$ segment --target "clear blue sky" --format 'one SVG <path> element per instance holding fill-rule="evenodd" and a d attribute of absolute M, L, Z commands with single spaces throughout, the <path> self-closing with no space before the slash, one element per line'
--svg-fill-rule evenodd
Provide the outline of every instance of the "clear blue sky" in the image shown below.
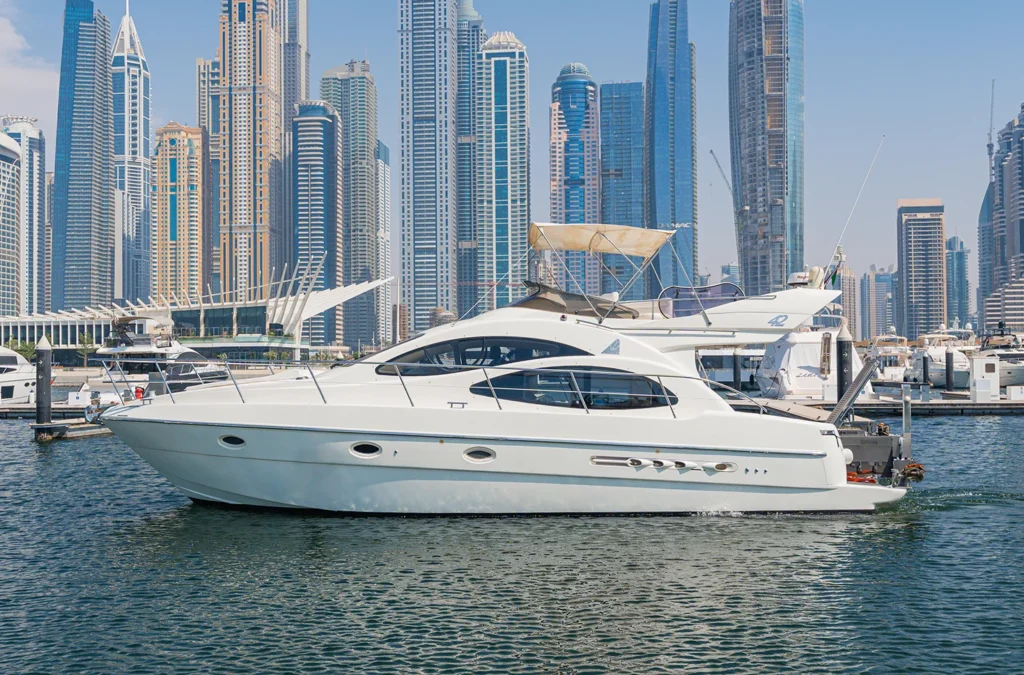
<path fill-rule="evenodd" d="M 973 3 L 951 0 L 806 0 L 806 252 L 809 265 L 826 262 L 883 132 L 886 142 L 844 242 L 853 269 L 860 275 L 870 263 L 895 263 L 895 207 L 897 198 L 938 197 L 946 202 L 948 236 L 958 233 L 976 251 L 976 219 L 987 179 L 985 148 L 991 79 L 996 78 L 996 131 L 1018 113 L 1024 97 L 1024 75 L 1009 26 L 1019 14 L 1020 0 L 989 0 Z M 647 0 L 475 0 L 489 32 L 512 30 L 527 46 L 532 66 L 533 218 L 547 218 L 547 111 L 551 84 L 564 62 L 583 61 L 599 81 L 641 80 L 645 76 Z M 718 265 L 736 259 L 730 200 L 708 152 L 713 147 L 728 169 L 727 0 L 690 0 L 690 37 L 697 49 L 700 267 L 718 277 Z M 153 123 L 194 122 L 194 59 L 214 56 L 220 0 L 132 0 L 132 11 L 153 73 Z M 321 71 L 354 58 L 369 58 L 379 89 L 381 138 L 392 148 L 397 173 L 397 0 L 310 0 L 312 68 L 315 94 Z M 64 0 L 0 0 L 0 112 L 37 115 L 52 145 Z M 118 0 L 95 0 L 116 29 L 125 4 Z"/>

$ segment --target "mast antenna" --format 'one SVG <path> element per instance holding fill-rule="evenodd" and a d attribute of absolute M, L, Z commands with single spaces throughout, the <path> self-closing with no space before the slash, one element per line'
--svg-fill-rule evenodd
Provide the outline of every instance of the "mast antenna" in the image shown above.
<path fill-rule="evenodd" d="M 838 254 L 841 243 L 849 225 L 874 166 L 884 143 L 885 135 L 883 134 L 861 186 L 847 219 L 841 232 L 832 255 L 826 265 L 823 269 L 827 270 L 832 264 Z"/>

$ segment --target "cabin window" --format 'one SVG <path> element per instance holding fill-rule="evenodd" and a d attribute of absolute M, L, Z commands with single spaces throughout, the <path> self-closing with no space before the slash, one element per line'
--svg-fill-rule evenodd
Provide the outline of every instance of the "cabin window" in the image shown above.
<path fill-rule="evenodd" d="M 17 356 L 0 356 L 0 365 L 14 365 L 14 366 L 18 365 Z"/>
<path fill-rule="evenodd" d="M 403 376 L 439 375 L 469 368 L 485 367 L 490 368 L 531 360 L 563 356 L 589 355 L 585 351 L 563 344 L 549 341 L 507 337 L 484 337 L 464 339 L 441 343 L 415 350 L 390 360 L 389 363 L 409 364 L 400 368 Z M 381 364 L 375 371 L 380 374 L 396 375 L 395 367 Z"/>
<path fill-rule="evenodd" d="M 10 386 L 6 386 L 0 387 L 0 399 L 8 399 L 13 398 L 14 394 L 14 385 Z"/>
<path fill-rule="evenodd" d="M 536 371 L 518 372 L 491 378 L 491 384 L 484 381 L 471 386 L 471 393 L 483 396 L 491 396 L 492 385 L 496 397 L 500 399 L 548 406 L 582 408 L 584 402 L 588 409 L 600 410 L 619 409 L 640 409 L 666 406 L 678 403 L 678 397 L 655 381 L 640 375 L 612 369 L 575 366 L 567 369 L 545 369 Z"/>

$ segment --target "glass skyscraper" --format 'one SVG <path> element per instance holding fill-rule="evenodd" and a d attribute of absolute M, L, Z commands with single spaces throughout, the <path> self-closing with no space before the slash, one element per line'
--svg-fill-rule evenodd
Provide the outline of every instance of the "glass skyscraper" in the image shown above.
<path fill-rule="evenodd" d="M 968 274 L 968 256 L 969 252 L 960 236 L 955 236 L 946 240 L 946 322 L 948 326 L 952 326 L 956 320 L 962 326 L 967 323 L 970 315 L 970 286 Z"/>
<path fill-rule="evenodd" d="M 113 297 L 115 238 L 113 199 L 113 132 L 110 57 L 110 23 L 102 13 L 95 11 L 92 0 L 67 0 L 65 8 L 57 119 L 52 254 L 52 310 L 109 304 Z"/>
<path fill-rule="evenodd" d="M 293 246 L 295 257 L 292 267 L 297 275 L 317 274 L 310 290 L 323 290 L 337 287 L 341 279 L 342 245 L 342 135 L 341 120 L 333 106 L 324 100 L 299 103 L 292 127 L 293 192 L 295 199 L 292 206 L 295 228 Z M 342 311 L 339 306 L 304 322 L 302 338 L 312 346 L 322 346 L 339 342 L 342 338 Z"/>
<path fill-rule="evenodd" d="M 804 80 L 803 0 L 731 0 L 729 38 L 730 140 L 737 243 L 743 291 L 748 295 L 757 295 L 785 288 L 788 274 L 804 270 L 803 186 Z"/>
<path fill-rule="evenodd" d="M 603 83 L 600 88 L 601 182 L 601 223 L 644 227 L 644 187 L 643 183 L 644 165 L 644 87 L 642 82 Z M 619 292 L 634 274 L 642 261 L 634 256 L 631 260 L 617 254 L 606 254 L 604 258 L 601 289 L 602 293 Z M 624 300 L 641 300 L 646 296 L 645 279 L 635 279 L 632 286 L 620 297 Z"/>
<path fill-rule="evenodd" d="M 473 82 L 473 74 L 479 50 L 487 38 L 482 18 L 473 6 L 473 0 L 459 0 L 457 20 L 457 66 L 458 80 L 456 122 L 457 146 L 457 210 L 458 232 L 457 277 L 457 303 L 459 316 L 463 316 L 473 308 L 484 289 L 477 287 L 476 252 L 476 237 L 474 225 L 474 191 L 476 139 L 475 126 L 475 106 Z"/>
<path fill-rule="evenodd" d="M 645 113 L 645 227 L 662 230 L 676 230 L 676 234 L 657 256 L 648 279 L 648 293 L 654 298 L 665 286 L 691 286 L 697 266 L 697 176 L 694 48 L 688 40 L 687 0 L 657 0 L 650 7 Z"/>
<path fill-rule="evenodd" d="M 321 81 L 321 97 L 333 106 L 340 116 L 342 141 L 342 233 L 340 279 L 345 285 L 377 280 L 378 255 L 377 194 L 377 126 L 378 116 L 376 84 L 368 61 L 352 61 L 347 64 L 324 72 Z M 345 303 L 343 342 L 355 351 L 367 346 L 381 344 L 387 336 L 378 333 L 379 312 L 391 310 L 378 307 L 374 293 L 365 293 Z"/>
<path fill-rule="evenodd" d="M 476 129 L 477 139 L 475 193 L 477 242 L 477 284 L 482 289 L 483 298 L 476 309 L 481 312 L 510 304 L 525 295 L 523 281 L 528 275 L 527 251 L 530 216 L 530 192 L 529 63 L 525 46 L 511 32 L 497 32 L 487 40 L 478 54 L 474 80 L 476 105 Z"/>
<path fill-rule="evenodd" d="M 456 105 L 457 99 L 457 0 L 399 0 L 401 181 L 401 297 L 408 310 L 411 331 L 416 332 L 429 328 L 431 313 L 434 308 L 456 309 L 457 221 Z"/>
<path fill-rule="evenodd" d="M 150 297 L 151 201 L 152 197 L 150 108 L 151 104 L 151 87 L 150 72 L 134 22 L 127 10 L 115 38 L 111 62 L 112 90 L 113 97 L 115 217 L 121 253 L 115 261 L 114 297 L 133 300 Z"/>
<path fill-rule="evenodd" d="M 292 239 L 294 224 L 291 220 L 292 210 L 291 205 L 294 198 L 290 191 L 293 181 L 289 173 L 292 163 L 289 155 L 292 144 L 290 136 L 292 119 L 295 114 L 297 104 L 310 99 L 310 54 L 308 50 L 308 0 L 282 0 L 284 12 L 283 47 L 283 125 L 284 137 L 283 144 L 284 160 L 283 167 L 284 173 L 282 201 L 285 206 L 282 210 L 285 220 L 281 227 L 284 246 L 283 256 L 286 261 L 293 255 L 289 249 Z"/>
<path fill-rule="evenodd" d="M 19 269 L 18 285 L 20 298 L 18 314 L 33 314 L 46 312 L 48 266 L 46 258 L 47 202 L 45 141 L 42 131 L 35 126 L 36 119 L 29 117 L 7 117 L 0 120 L 0 131 L 7 134 L 20 148 L 20 201 L 18 219 L 18 247 Z"/>
<path fill-rule="evenodd" d="M 598 222 L 601 214 L 600 179 L 600 120 L 596 83 L 586 66 L 581 63 L 570 63 L 562 68 L 552 87 L 552 102 L 549 108 L 550 134 L 549 146 L 550 198 L 550 217 L 553 223 L 577 224 Z M 561 288 L 573 293 L 599 294 L 601 290 L 601 267 L 599 261 L 587 252 L 565 251 L 557 253 L 565 264 L 554 264 L 555 279 Z"/>
<path fill-rule="evenodd" d="M 983 199 L 978 218 L 978 260 L 982 262 L 978 267 L 977 307 L 979 316 L 978 320 L 979 326 L 985 326 L 984 312 L 985 300 L 996 289 L 994 285 L 994 275 L 995 267 L 993 263 L 994 259 L 995 245 L 993 234 L 993 184 L 990 180 Z"/>

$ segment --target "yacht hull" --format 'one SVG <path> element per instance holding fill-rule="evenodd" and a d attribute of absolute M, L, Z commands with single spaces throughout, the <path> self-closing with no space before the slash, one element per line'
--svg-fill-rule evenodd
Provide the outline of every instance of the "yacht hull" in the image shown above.
<path fill-rule="evenodd" d="M 386 515 L 444 515 L 795 512 L 872 511 L 878 505 L 899 500 L 906 490 L 865 484 L 825 484 L 824 457 L 786 452 L 749 454 L 709 449 L 669 450 L 590 443 L 527 439 L 444 436 L 338 430 L 288 429 L 133 420 L 106 416 L 107 425 L 181 492 L 192 499 L 233 505 Z M 686 469 L 596 464 L 593 457 L 692 462 L 701 468 Z M 484 447 L 495 455 L 487 462 L 470 461 L 466 453 Z M 375 444 L 380 454 L 360 457 L 352 449 L 357 444 Z M 245 441 L 242 447 L 228 446 L 223 440 L 232 436 Z M 729 466 L 727 471 L 714 470 L 716 463 Z"/>

